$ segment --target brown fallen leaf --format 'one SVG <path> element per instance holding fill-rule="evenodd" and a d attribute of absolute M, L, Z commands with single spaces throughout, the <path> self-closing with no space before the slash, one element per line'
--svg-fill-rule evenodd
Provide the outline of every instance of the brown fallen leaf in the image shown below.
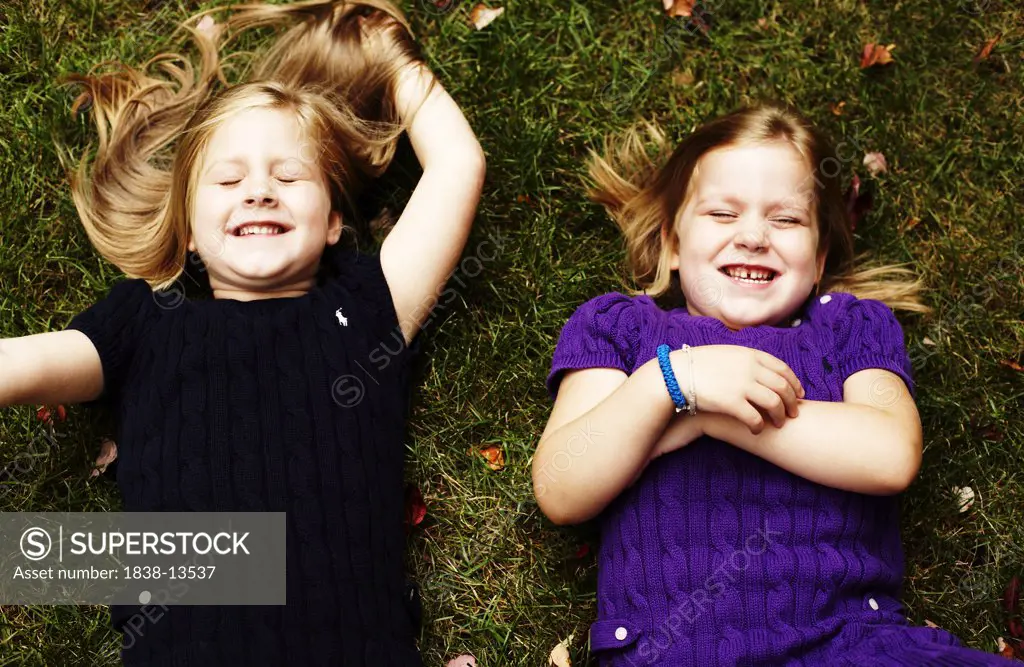
<path fill-rule="evenodd" d="M 1024 371 L 1024 367 L 1020 366 L 1022 365 L 1017 362 L 1012 360 L 1000 360 L 1000 364 L 1005 366 L 1015 371 L 1019 372 Z"/>
<path fill-rule="evenodd" d="M 833 115 L 839 116 L 843 114 L 844 106 L 845 108 L 846 103 L 844 100 L 839 102 L 830 104 L 830 109 Z"/>
<path fill-rule="evenodd" d="M 887 172 L 887 162 L 885 156 L 880 152 L 870 152 L 865 155 L 862 162 L 872 176 Z"/>
<path fill-rule="evenodd" d="M 976 64 L 989 58 L 993 49 L 1001 39 L 1001 34 L 997 34 L 995 37 L 986 41 L 972 61 Z"/>
<path fill-rule="evenodd" d="M 673 18 L 678 17 L 691 17 L 697 0 L 663 0 L 663 5 L 668 16 Z"/>
<path fill-rule="evenodd" d="M 504 13 L 505 7 L 489 8 L 481 3 L 473 7 L 470 14 L 470 21 L 477 30 L 482 30 L 492 23 L 496 19 Z"/>
<path fill-rule="evenodd" d="M 549 667 L 571 667 L 571 658 L 568 649 L 575 635 L 571 634 L 568 638 L 562 641 L 553 648 L 549 656 Z"/>
<path fill-rule="evenodd" d="M 672 73 L 671 80 L 674 85 L 685 87 L 692 85 L 695 81 L 695 76 L 693 72 L 689 70 L 677 70 Z"/>
<path fill-rule="evenodd" d="M 503 469 L 505 462 L 503 451 L 499 446 L 493 445 L 480 449 L 480 453 L 484 458 L 490 468 L 496 471 Z"/>
<path fill-rule="evenodd" d="M 95 462 L 95 466 L 90 476 L 95 477 L 105 472 L 108 466 L 117 459 L 117 446 L 115 442 L 108 438 L 104 438 L 101 443 L 101 448 L 100 453 Z"/>
<path fill-rule="evenodd" d="M 869 43 L 864 45 L 860 65 L 861 70 L 877 65 L 885 65 L 894 61 L 891 52 L 895 48 L 895 44 L 884 45 Z"/>
<path fill-rule="evenodd" d="M 414 484 L 407 484 L 405 491 L 405 523 L 407 529 L 419 524 L 424 520 L 426 513 L 426 506 L 421 492 L 418 486 Z"/>
<path fill-rule="evenodd" d="M 464 654 L 452 659 L 446 663 L 446 667 L 478 667 L 474 656 L 470 654 Z"/>

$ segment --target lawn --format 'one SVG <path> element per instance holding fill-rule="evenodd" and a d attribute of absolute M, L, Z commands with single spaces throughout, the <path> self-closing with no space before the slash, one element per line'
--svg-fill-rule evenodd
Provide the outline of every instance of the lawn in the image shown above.
<path fill-rule="evenodd" d="M 541 516 L 531 491 L 530 459 L 550 408 L 543 384 L 561 326 L 579 303 L 627 284 L 621 242 L 611 221 L 584 198 L 580 180 L 588 148 L 641 118 L 656 119 L 677 139 L 704 120 L 748 102 L 772 98 L 795 104 L 846 146 L 845 179 L 858 174 L 874 205 L 856 227 L 857 247 L 887 261 L 908 262 L 926 279 L 930 316 L 900 314 L 915 371 L 926 443 L 922 473 L 904 497 L 903 532 L 907 565 L 905 602 L 914 623 L 933 622 L 986 652 L 1010 635 L 1003 594 L 1014 575 L 1024 575 L 1024 371 L 1024 231 L 1023 226 L 1024 12 L 1014 0 L 821 1 L 719 0 L 705 5 L 706 32 L 665 16 L 659 1 L 508 0 L 505 13 L 479 32 L 467 21 L 472 2 L 419 0 L 404 3 L 434 71 L 464 110 L 488 156 L 488 181 L 452 300 L 427 327 L 408 439 L 408 479 L 422 490 L 427 516 L 410 530 L 407 562 L 422 586 L 425 617 L 421 646 L 428 666 L 468 652 L 486 666 L 544 665 L 553 646 L 570 635 L 573 664 L 586 664 L 586 631 L 595 614 L 597 532 L 592 525 L 558 529 Z M 78 220 L 54 147 L 55 138 L 80 153 L 91 139 L 86 119 L 69 114 L 74 91 L 56 86 L 57 77 L 114 57 L 137 65 L 166 46 L 171 26 L 207 3 L 22 0 L 0 5 L 0 337 L 57 330 L 105 293 L 120 272 L 95 255 Z M 121 503 L 111 473 L 91 479 L 89 469 L 111 424 L 76 405 L 50 431 L 30 405 L 0 411 L 0 511 L 117 511 Z M 4 607 L 0 611 L 0 665 L 116 665 L 118 640 L 102 607 Z M 864 44 L 893 44 L 893 63 L 860 69 Z M 399 204 L 408 193 L 408 159 L 384 199 Z M 889 170 L 872 178 L 862 163 L 864 153 L 883 152 Z M 499 447 L 505 467 L 495 471 L 478 450 Z M 972 487 L 975 503 L 961 512 L 955 488 Z M 975 58 L 987 41 L 998 38 L 987 57 Z M 501 243 L 496 257 L 484 242 Z"/>

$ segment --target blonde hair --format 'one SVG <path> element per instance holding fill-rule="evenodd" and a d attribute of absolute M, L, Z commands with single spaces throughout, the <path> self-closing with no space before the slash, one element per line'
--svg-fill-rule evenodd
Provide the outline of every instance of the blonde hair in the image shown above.
<path fill-rule="evenodd" d="M 859 298 L 880 300 L 892 308 L 926 313 L 931 310 L 919 300 L 923 283 L 912 271 L 899 264 L 867 265 L 868 254 L 853 256 L 853 237 L 840 183 L 839 169 L 826 168 L 826 164 L 840 164 L 831 143 L 797 111 L 777 105 L 768 104 L 738 110 L 700 126 L 673 150 L 661 129 L 650 121 L 628 131 L 614 146 L 606 140 L 603 155 L 590 151 L 588 197 L 603 206 L 621 230 L 626 240 L 627 265 L 639 289 L 631 290 L 634 294 L 645 293 L 655 298 L 664 294 L 673 286 L 672 256 L 674 243 L 663 243 L 663 230 L 674 241 L 673 222 L 692 194 L 693 177 L 702 156 L 715 148 L 783 140 L 793 147 L 813 169 L 813 208 L 819 232 L 818 253 L 826 252 L 825 266 L 818 289 L 823 292 L 848 292 Z"/>
<path fill-rule="evenodd" d="M 155 289 L 169 288 L 184 271 L 197 181 L 205 150 L 214 132 L 231 116 L 252 108 L 280 109 L 295 115 L 308 146 L 316 146 L 310 157 L 326 178 L 333 209 L 356 220 L 355 198 L 368 179 L 380 175 L 391 162 L 403 127 L 393 100 L 395 88 L 407 65 L 423 62 L 406 20 L 398 9 L 383 0 L 316 0 L 285 5 L 235 5 L 226 21 L 210 30 L 201 20 L 225 9 L 217 8 L 198 13 L 180 24 L 199 51 L 199 68 L 179 53 L 160 53 L 138 70 L 115 61 L 115 71 L 67 76 L 64 81 L 85 86 L 71 108 L 73 114 L 89 103 L 99 140 L 91 166 L 87 150 L 73 171 L 69 170 L 72 196 L 88 236 L 98 253 L 132 278 L 143 278 Z M 219 51 L 244 31 L 267 26 L 287 28 L 263 54 L 255 54 L 247 83 L 229 86 Z M 164 77 L 146 73 L 158 66 Z"/>

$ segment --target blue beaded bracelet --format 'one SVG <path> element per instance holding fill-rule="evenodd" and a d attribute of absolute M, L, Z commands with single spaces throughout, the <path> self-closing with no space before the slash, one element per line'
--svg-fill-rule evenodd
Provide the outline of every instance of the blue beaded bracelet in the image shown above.
<path fill-rule="evenodd" d="M 669 358 L 670 347 L 666 344 L 660 344 L 657 349 L 657 354 L 661 370 L 670 396 L 675 406 L 675 410 L 677 413 L 687 408 L 687 403 L 675 377 Z"/>

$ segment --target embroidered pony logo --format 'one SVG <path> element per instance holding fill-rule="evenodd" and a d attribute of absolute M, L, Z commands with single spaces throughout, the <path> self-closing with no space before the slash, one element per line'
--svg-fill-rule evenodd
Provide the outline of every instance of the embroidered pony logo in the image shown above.
<path fill-rule="evenodd" d="M 338 319 L 340 326 L 348 326 L 348 319 L 344 316 L 342 312 L 342 308 L 340 308 L 334 313 Z"/>

